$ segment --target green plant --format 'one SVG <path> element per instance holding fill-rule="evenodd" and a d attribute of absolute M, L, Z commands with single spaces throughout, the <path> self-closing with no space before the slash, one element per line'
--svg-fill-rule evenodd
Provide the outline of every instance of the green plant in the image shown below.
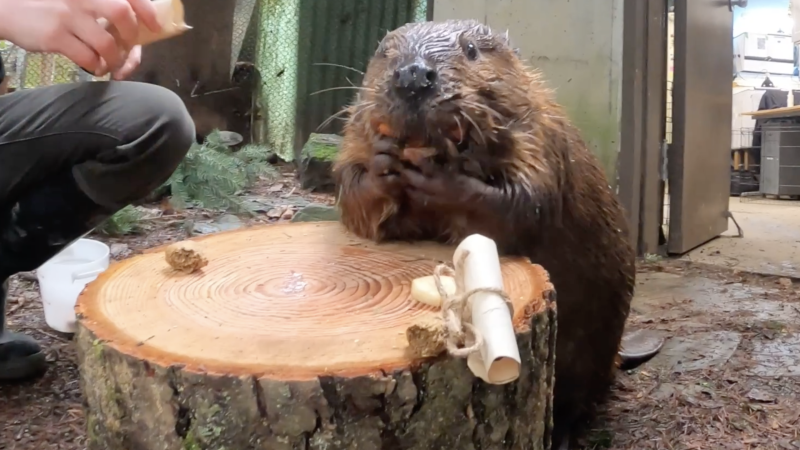
<path fill-rule="evenodd" d="M 139 230 L 139 221 L 143 218 L 143 213 L 136 207 L 129 205 L 119 211 L 95 228 L 96 232 L 112 236 L 117 236 L 129 234 Z"/>
<path fill-rule="evenodd" d="M 166 183 L 171 187 L 171 203 L 179 209 L 190 203 L 209 209 L 229 209 L 238 212 L 249 212 L 245 204 L 237 195 L 250 186 L 260 177 L 274 174 L 274 170 L 267 160 L 269 153 L 267 148 L 259 145 L 252 144 L 235 151 L 221 142 L 216 131 L 208 136 L 203 144 L 194 144 L 186 157 Z"/>
<path fill-rule="evenodd" d="M 644 260 L 648 263 L 656 263 L 662 260 L 663 258 L 661 255 L 648 253 L 649 254 L 646 254 Z"/>
<path fill-rule="evenodd" d="M 183 161 L 162 187 L 170 186 L 171 192 L 171 202 L 175 207 L 182 208 L 191 203 L 210 209 L 231 209 L 237 212 L 251 212 L 237 195 L 244 189 L 252 185 L 262 176 L 274 175 L 274 170 L 267 160 L 269 155 L 268 149 L 259 145 L 249 144 L 235 152 L 221 141 L 217 130 L 208 136 L 203 144 L 194 144 Z M 141 210 L 129 205 L 116 213 L 96 228 L 96 232 L 114 236 L 129 234 L 140 230 L 139 223 L 144 216 Z"/>

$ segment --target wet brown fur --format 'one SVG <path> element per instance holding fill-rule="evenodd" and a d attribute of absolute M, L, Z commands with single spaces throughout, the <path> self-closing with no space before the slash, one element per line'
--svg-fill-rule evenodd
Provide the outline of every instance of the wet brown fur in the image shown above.
<path fill-rule="evenodd" d="M 565 433 L 574 431 L 578 422 L 591 417 L 596 403 L 603 400 L 614 377 L 618 351 L 633 294 L 635 278 L 634 252 L 627 240 L 628 228 L 622 208 L 594 154 L 587 147 L 578 130 L 572 125 L 537 71 L 522 63 L 506 38 L 471 20 L 404 25 L 386 36 L 369 64 L 359 96 L 350 108 L 342 149 L 334 168 L 338 186 L 338 203 L 344 224 L 352 233 L 376 241 L 399 240 L 435 240 L 454 244 L 474 232 L 494 238 L 502 253 L 526 256 L 548 269 L 557 292 L 558 318 L 555 400 L 555 446 Z M 481 129 L 468 132 L 475 143 L 485 139 L 487 151 L 461 156 L 459 169 L 505 190 L 508 201 L 494 211 L 470 210 L 464 205 L 459 212 L 436 212 L 401 195 L 390 195 L 374 188 L 367 175 L 378 140 L 373 122 L 377 119 L 388 123 L 402 134 L 411 125 L 392 112 L 393 102 L 385 93 L 396 60 L 411 49 L 436 52 L 435 45 L 422 46 L 427 36 L 437 36 L 445 46 L 442 33 L 456 33 L 460 44 L 470 39 L 480 49 L 480 56 L 475 62 L 453 52 L 433 58 L 443 76 L 439 98 L 457 92 L 453 99 L 441 103 L 455 105 L 445 111 L 465 111 Z M 427 123 L 448 125 L 445 118 L 428 113 Z M 442 133 L 438 125 L 430 125 L 425 131 L 429 137 Z"/>

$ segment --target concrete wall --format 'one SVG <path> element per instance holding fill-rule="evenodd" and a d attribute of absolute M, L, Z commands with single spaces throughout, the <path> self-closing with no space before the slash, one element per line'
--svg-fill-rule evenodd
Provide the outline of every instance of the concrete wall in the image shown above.
<path fill-rule="evenodd" d="M 623 0 L 434 0 L 434 20 L 459 19 L 477 19 L 498 30 L 509 30 L 514 45 L 520 48 L 523 57 L 532 65 L 541 69 L 552 87 L 556 88 L 558 101 L 566 108 L 571 119 L 581 130 L 586 141 L 601 159 L 612 184 L 616 185 L 616 164 L 619 147 L 621 101 Z"/>

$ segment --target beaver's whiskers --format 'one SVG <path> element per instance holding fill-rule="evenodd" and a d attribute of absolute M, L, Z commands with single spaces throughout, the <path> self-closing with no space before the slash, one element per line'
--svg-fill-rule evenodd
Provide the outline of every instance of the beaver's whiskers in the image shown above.
<path fill-rule="evenodd" d="M 462 111 L 464 110 L 460 111 L 461 115 L 465 117 L 473 126 L 478 132 L 482 142 L 480 143 L 484 145 L 486 144 L 486 140 L 484 136 L 482 131 L 475 121 L 464 111 Z"/>

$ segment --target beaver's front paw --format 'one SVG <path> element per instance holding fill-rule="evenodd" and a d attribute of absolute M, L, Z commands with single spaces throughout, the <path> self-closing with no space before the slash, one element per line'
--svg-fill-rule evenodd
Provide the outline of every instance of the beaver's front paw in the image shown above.
<path fill-rule="evenodd" d="M 400 172 L 402 169 L 402 164 L 397 156 L 398 152 L 397 148 L 390 142 L 385 142 L 388 140 L 381 140 L 373 149 L 375 153 L 369 164 L 368 171 L 368 176 L 375 189 L 379 191 L 383 194 L 390 197 L 396 197 L 402 195 L 404 184 Z"/>
<path fill-rule="evenodd" d="M 424 170 L 404 169 L 401 173 L 401 178 L 404 182 L 406 195 L 414 202 L 420 205 L 445 211 L 462 212 L 481 207 L 495 188 L 491 187 L 480 180 L 459 173 L 442 170 L 435 171 L 431 170 Z"/>

